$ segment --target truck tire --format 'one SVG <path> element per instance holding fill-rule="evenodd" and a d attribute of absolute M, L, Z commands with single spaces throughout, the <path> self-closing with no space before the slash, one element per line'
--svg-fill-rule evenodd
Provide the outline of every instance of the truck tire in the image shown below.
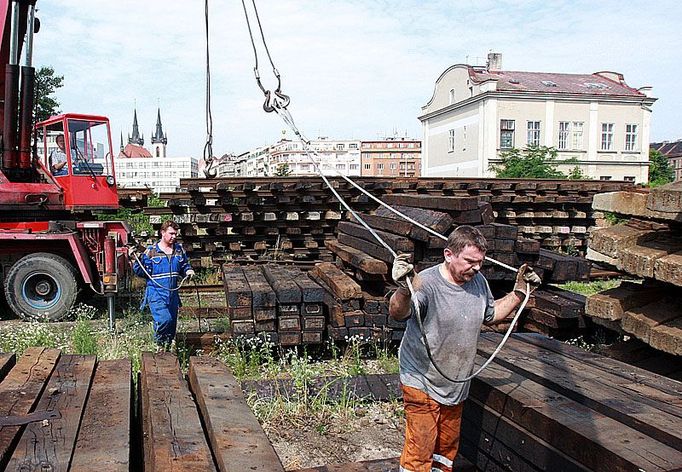
<path fill-rule="evenodd" d="M 8 271 L 4 284 L 4 292 L 10 309 L 20 317 L 26 319 L 49 321 L 59 321 L 66 316 L 75 303 L 79 289 L 76 272 L 72 264 L 62 257 L 54 254 L 46 253 L 33 253 L 25 256 L 18 260 Z"/>

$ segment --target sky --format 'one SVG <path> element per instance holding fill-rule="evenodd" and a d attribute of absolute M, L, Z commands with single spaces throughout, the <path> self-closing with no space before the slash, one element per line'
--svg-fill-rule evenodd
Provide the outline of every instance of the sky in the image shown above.
<path fill-rule="evenodd" d="M 333 139 L 370 139 L 397 134 L 421 139 L 420 110 L 432 96 L 436 78 L 453 63 L 484 64 L 488 51 L 502 53 L 502 70 L 585 73 L 607 70 L 622 73 L 630 87 L 653 86 L 652 141 L 682 139 L 682 96 L 677 80 L 682 74 L 682 35 L 678 29 L 682 3 L 675 0 L 620 1 L 450 0 L 256 0 L 270 54 L 281 75 L 281 90 L 292 98 L 289 109 L 299 129 L 311 140 L 323 135 Z M 132 130 L 133 110 L 137 108 L 138 121 L 148 147 L 155 128 L 158 106 L 168 140 L 167 155 L 201 157 L 206 139 L 206 51 L 204 1 L 153 0 L 55 0 L 37 2 L 41 28 L 34 41 L 34 66 L 52 66 L 65 83 L 56 93 L 62 111 L 109 116 L 114 149 Z M 263 96 L 254 79 L 254 56 L 240 0 L 209 0 L 211 87 L 214 155 L 242 153 L 293 135 L 276 115 L 262 111 Z M 265 87 L 272 90 L 277 85 L 264 50 L 259 46 L 259 70 Z"/>

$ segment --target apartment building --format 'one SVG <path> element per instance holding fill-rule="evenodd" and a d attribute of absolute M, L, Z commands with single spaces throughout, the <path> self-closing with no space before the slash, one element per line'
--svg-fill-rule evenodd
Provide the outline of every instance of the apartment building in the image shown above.
<path fill-rule="evenodd" d="M 362 176 L 372 176 L 417 177 L 421 175 L 421 141 L 405 137 L 391 137 L 382 139 L 361 142 L 361 152 Z"/>
<path fill-rule="evenodd" d="M 674 180 L 678 181 L 682 180 L 682 140 L 672 141 L 673 142 L 666 141 L 659 143 L 652 143 L 650 147 L 660 152 L 663 156 L 667 157 L 670 164 L 674 171 Z"/>
<path fill-rule="evenodd" d="M 491 52 L 486 66 L 454 65 L 445 70 L 436 81 L 432 98 L 422 108 L 423 147 L 422 154 L 424 176 L 452 176 L 485 177 L 493 176 L 489 166 L 500 162 L 500 152 L 531 146 L 548 146 L 558 150 L 559 170 L 566 172 L 577 166 L 590 178 L 606 180 L 624 180 L 643 183 L 648 181 L 648 154 L 650 135 L 651 107 L 656 99 L 651 96 L 651 87 L 633 88 L 626 84 L 623 75 L 615 72 L 599 72 L 592 74 L 575 74 L 503 71 L 501 54 Z"/>

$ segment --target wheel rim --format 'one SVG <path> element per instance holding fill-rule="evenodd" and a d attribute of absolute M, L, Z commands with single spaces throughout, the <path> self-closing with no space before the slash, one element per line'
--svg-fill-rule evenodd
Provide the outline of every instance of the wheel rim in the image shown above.
<path fill-rule="evenodd" d="M 40 310 L 48 309 L 56 305 L 61 298 L 61 287 L 55 278 L 48 274 L 44 273 L 33 273 L 26 277 L 22 285 L 22 297 L 32 308 Z"/>

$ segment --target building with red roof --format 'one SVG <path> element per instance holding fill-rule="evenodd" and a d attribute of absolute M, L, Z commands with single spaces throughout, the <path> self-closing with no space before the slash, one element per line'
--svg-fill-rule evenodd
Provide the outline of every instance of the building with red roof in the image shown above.
<path fill-rule="evenodd" d="M 486 66 L 455 64 L 444 71 L 436 81 L 432 98 L 422 108 L 422 114 L 419 118 L 423 126 L 422 168 L 424 176 L 456 176 L 485 177 L 494 176 L 489 166 L 500 162 L 500 153 L 516 148 L 544 145 L 558 150 L 558 160 L 570 162 L 559 165 L 559 170 L 566 172 L 577 166 L 590 178 L 606 180 L 625 180 L 642 183 L 648 181 L 648 154 L 650 134 L 651 108 L 656 99 L 651 96 L 651 87 L 633 88 L 626 83 L 622 74 L 604 71 L 591 74 L 578 74 L 508 71 L 502 70 L 501 54 L 490 52 Z"/>
<path fill-rule="evenodd" d="M 649 147 L 658 151 L 667 158 L 674 171 L 675 181 L 679 181 L 682 180 L 682 140 L 675 141 L 666 141 L 658 143 L 652 143 Z"/>

